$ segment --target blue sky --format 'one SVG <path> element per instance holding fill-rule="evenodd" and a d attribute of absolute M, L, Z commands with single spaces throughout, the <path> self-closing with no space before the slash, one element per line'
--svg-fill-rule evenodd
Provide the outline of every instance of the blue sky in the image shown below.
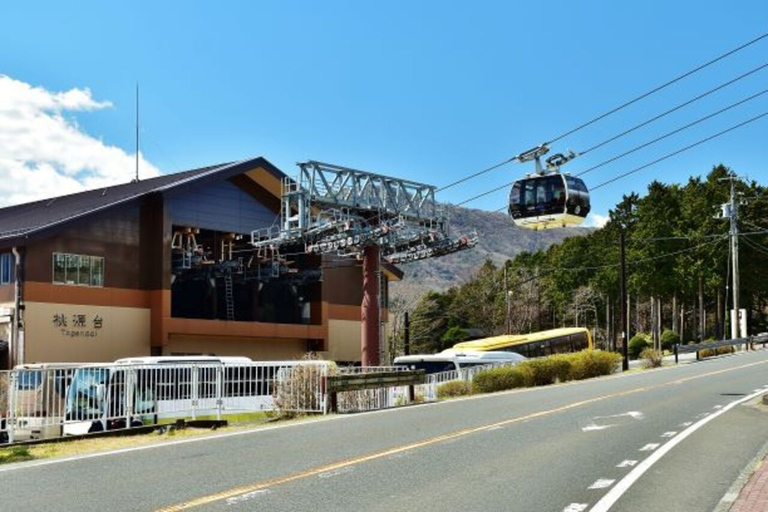
<path fill-rule="evenodd" d="M 142 155 L 152 167 L 164 173 L 262 154 L 291 175 L 296 161 L 314 159 L 441 185 L 500 161 L 551 138 L 711 58 L 768 31 L 768 3 L 761 1 L 719 2 L 527 2 L 191 2 L 17 2 L 3 7 L 0 37 L 0 75 L 54 93 L 90 89 L 93 102 L 110 102 L 59 112 L 67 125 L 104 145 L 134 152 L 134 90 L 137 80 L 141 88 Z M 603 216 L 627 191 L 643 191 L 650 181 L 681 182 L 721 162 L 762 183 L 768 182 L 768 117 L 731 134 L 594 192 L 592 210 Z M 768 61 L 768 38 L 726 60 L 556 144 L 554 151 L 580 150 Z M 570 163 L 565 169 L 574 173 L 768 87 L 768 68 L 636 133 Z M 592 187 L 616 175 L 768 110 L 768 94 L 584 177 Z M 455 203 L 508 182 L 530 170 L 511 164 L 437 196 Z M 467 205 L 492 211 L 506 204 L 506 190 Z M 120 160 L 105 179 L 130 181 L 134 169 Z M 16 159 L 28 159 L 25 169 L 46 156 L 27 156 L 6 138 L 6 151 Z M 88 184 L 90 169 L 70 171 L 67 178 Z M 8 174 L 3 180 L 30 187 Z M 60 172 L 58 159 L 49 173 Z M 2 195 L 15 192 L 0 185 Z"/>

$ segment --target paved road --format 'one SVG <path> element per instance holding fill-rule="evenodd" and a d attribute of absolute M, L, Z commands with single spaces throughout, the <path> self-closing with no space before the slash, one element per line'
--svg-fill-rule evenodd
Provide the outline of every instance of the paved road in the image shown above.
<path fill-rule="evenodd" d="M 761 388 L 768 390 L 768 351 L 759 351 L 642 373 L 389 411 L 333 418 L 274 429 L 54 463 L 32 463 L 0 468 L 0 510 L 31 510 L 124 511 L 178 509 L 183 503 L 199 510 L 337 511 L 342 510 L 440 510 L 556 511 L 613 510 L 712 511 L 741 471 L 768 440 L 768 414 L 753 404 Z"/>

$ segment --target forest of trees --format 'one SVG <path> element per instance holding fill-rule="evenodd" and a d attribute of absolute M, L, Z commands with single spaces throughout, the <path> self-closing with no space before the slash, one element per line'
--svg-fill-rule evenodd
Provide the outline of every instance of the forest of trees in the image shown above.
<path fill-rule="evenodd" d="M 479 333 L 486 336 L 505 333 L 522 333 L 563 326 L 585 326 L 594 329 L 597 345 L 607 346 L 619 336 L 619 235 L 623 229 L 626 239 L 627 277 L 629 299 L 630 333 L 645 332 L 658 341 L 664 328 L 674 330 L 684 341 L 726 337 L 726 310 L 732 308 L 729 272 L 728 221 L 721 218 L 721 205 L 729 201 L 729 183 L 723 180 L 731 170 L 719 164 L 705 178 L 693 177 L 684 185 L 668 185 L 655 181 L 648 186 L 647 194 L 642 197 L 634 193 L 627 195 L 610 211 L 610 218 L 605 226 L 586 235 L 568 238 L 562 243 L 534 253 L 522 253 L 499 268 L 488 260 L 466 284 L 440 292 L 427 292 L 411 310 L 411 352 L 436 352 Z M 768 331 L 768 188 L 755 182 L 737 182 L 739 205 L 741 307 L 748 310 L 749 333 Z M 401 353 L 403 339 L 402 319 L 404 311 L 395 308 L 391 352 Z"/>

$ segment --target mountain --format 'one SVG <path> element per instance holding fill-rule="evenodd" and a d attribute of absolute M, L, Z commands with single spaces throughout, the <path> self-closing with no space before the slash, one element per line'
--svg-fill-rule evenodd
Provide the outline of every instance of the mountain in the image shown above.
<path fill-rule="evenodd" d="M 489 259 L 499 265 L 525 251 L 534 252 L 555 243 L 559 243 L 568 237 L 588 234 L 593 228 L 571 228 L 537 231 L 516 227 L 506 213 L 495 212 L 444 205 L 445 211 L 450 220 L 450 231 L 453 237 L 477 232 L 479 242 L 474 248 L 446 256 L 398 265 L 406 273 L 403 281 L 390 285 L 390 295 L 395 302 L 410 301 L 429 291 L 443 291 L 453 286 L 460 285 L 468 281 L 479 266 Z"/>

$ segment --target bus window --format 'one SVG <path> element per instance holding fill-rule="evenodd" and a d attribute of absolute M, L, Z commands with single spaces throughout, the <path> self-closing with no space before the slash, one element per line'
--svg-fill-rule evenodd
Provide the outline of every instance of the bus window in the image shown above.
<path fill-rule="evenodd" d="M 396 363 L 395 366 L 405 366 L 412 370 L 425 370 L 426 375 L 448 371 L 456 370 L 456 364 L 452 361 L 417 361 L 419 362 Z"/>

